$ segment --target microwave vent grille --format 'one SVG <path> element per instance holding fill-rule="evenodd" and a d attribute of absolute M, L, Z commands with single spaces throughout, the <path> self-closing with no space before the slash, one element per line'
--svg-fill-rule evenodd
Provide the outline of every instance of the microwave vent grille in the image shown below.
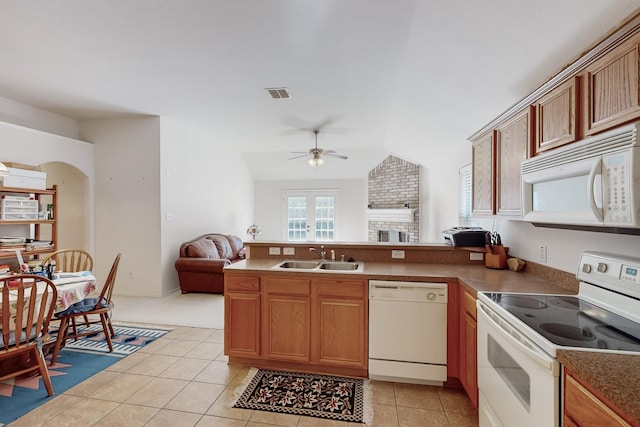
<path fill-rule="evenodd" d="M 574 161 L 618 151 L 622 149 L 633 147 L 638 145 L 637 131 L 638 124 L 623 127 L 604 133 L 547 153 L 526 160 L 521 163 L 521 173 L 525 174 L 570 163 Z"/>

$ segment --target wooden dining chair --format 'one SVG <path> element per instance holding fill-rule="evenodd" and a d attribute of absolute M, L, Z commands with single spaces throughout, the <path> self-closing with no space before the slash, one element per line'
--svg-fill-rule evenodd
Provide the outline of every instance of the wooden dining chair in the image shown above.
<path fill-rule="evenodd" d="M 87 330 L 87 327 L 93 324 L 101 324 L 110 352 L 113 350 L 112 338 L 116 336 L 111 321 L 111 314 L 113 306 L 112 297 L 113 288 L 115 284 L 117 271 L 121 255 L 119 252 L 116 257 L 100 294 L 98 297 L 91 298 L 87 298 L 69 307 L 64 311 L 55 314 L 56 318 L 60 319 L 60 325 L 51 361 L 51 364 L 55 363 L 62 343 L 69 339 L 77 339 L 81 337 L 96 334 L 95 330 Z M 83 321 L 84 329 L 79 330 L 76 324 L 76 318 L 83 317 Z M 89 319 L 90 315 L 97 315 L 98 318 L 93 317 Z"/>
<path fill-rule="evenodd" d="M 61 249 L 48 255 L 42 259 L 42 265 L 46 266 L 55 261 L 56 270 L 60 271 L 69 272 L 92 271 L 94 262 L 92 256 L 87 251 L 80 249 Z"/>
<path fill-rule="evenodd" d="M 0 306 L 1 319 L 0 330 L 0 381 L 34 371 L 39 371 L 49 396 L 54 394 L 52 383 L 42 350 L 43 340 L 48 334 L 49 323 L 52 317 L 57 298 L 57 291 L 53 281 L 38 275 L 24 274 L 0 278 L 0 293 L 1 297 Z"/>

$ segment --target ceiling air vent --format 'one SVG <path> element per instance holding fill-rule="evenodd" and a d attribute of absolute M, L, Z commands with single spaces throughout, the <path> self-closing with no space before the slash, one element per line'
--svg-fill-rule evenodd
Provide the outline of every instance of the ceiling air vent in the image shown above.
<path fill-rule="evenodd" d="M 290 93 L 289 93 L 287 88 L 266 88 L 265 90 L 268 92 L 273 99 L 286 99 L 291 97 Z"/>

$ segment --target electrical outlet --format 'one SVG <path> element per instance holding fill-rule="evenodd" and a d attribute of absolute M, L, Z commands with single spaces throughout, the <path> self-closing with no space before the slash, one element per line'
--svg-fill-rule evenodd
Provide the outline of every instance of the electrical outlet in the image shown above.
<path fill-rule="evenodd" d="M 478 252 L 470 252 L 469 255 L 469 259 L 472 260 L 477 260 L 482 261 L 484 257 L 484 253 Z"/>
<path fill-rule="evenodd" d="M 547 263 L 547 247 L 545 246 L 540 246 L 539 249 L 539 254 L 538 258 L 539 262 L 543 263 Z"/>
<path fill-rule="evenodd" d="M 404 259 L 405 257 L 405 251 L 403 250 L 392 250 L 392 251 L 391 255 L 393 259 Z"/>
<path fill-rule="evenodd" d="M 295 255 L 295 248 L 291 247 L 287 247 L 283 248 L 283 255 L 291 255 L 291 256 Z"/>
<path fill-rule="evenodd" d="M 269 255 L 280 255 L 280 247 L 269 247 Z"/>

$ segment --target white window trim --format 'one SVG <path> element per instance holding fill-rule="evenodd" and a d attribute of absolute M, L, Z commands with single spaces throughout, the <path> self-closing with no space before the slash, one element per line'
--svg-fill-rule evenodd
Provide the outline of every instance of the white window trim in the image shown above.
<path fill-rule="evenodd" d="M 469 164 L 459 169 L 459 211 L 458 213 L 460 226 L 466 226 L 471 225 L 472 219 L 472 165 Z"/>
<path fill-rule="evenodd" d="M 340 207 L 340 190 L 336 189 L 300 189 L 296 190 L 282 190 L 281 209 L 281 219 L 282 241 L 288 241 L 288 204 L 287 206 L 288 197 L 295 196 L 305 196 L 313 201 L 316 196 L 333 196 L 335 201 L 334 208 L 334 241 L 340 241 L 340 235 L 341 212 Z M 307 241 L 315 242 L 315 221 L 310 221 L 312 228 L 308 234 L 307 232 Z M 315 204 L 307 205 L 315 208 Z"/>

